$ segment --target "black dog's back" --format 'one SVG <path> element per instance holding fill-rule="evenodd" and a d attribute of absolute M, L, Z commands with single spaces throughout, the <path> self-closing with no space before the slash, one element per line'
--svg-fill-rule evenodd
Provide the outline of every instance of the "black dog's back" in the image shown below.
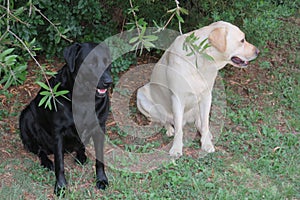
<path fill-rule="evenodd" d="M 34 122 L 34 118 L 33 114 L 30 110 L 30 106 L 28 105 L 21 113 L 19 121 L 20 135 L 22 142 L 25 148 L 29 151 L 35 154 L 38 154 L 39 149 L 39 145 L 36 137 L 35 137 L 30 133 L 36 132 L 36 127 L 34 123 L 32 123 L 30 122 Z"/>
<path fill-rule="evenodd" d="M 53 127 L 60 123 L 55 121 L 59 121 L 55 117 L 65 118 L 60 120 L 62 124 L 63 122 L 66 125 L 65 121 L 69 121 L 69 123 L 73 123 L 71 118 L 71 103 L 67 100 L 61 97 L 57 98 L 60 103 L 56 102 L 57 110 L 49 110 L 48 108 L 44 108 L 44 105 L 38 106 L 40 101 L 43 97 L 40 93 L 46 89 L 41 88 L 37 95 L 26 107 L 21 113 L 19 120 L 20 134 L 21 139 L 26 149 L 35 154 L 39 155 L 39 152 L 43 151 L 46 155 L 53 154 L 54 142 Z M 52 88 L 58 83 L 62 84 L 60 85 L 59 90 L 72 90 L 72 85 L 65 80 L 70 80 L 67 65 L 64 66 L 57 72 L 56 76 L 49 79 L 49 83 Z M 72 131 L 74 133 L 70 134 L 80 140 L 76 132 Z M 69 113 L 69 116 L 60 116 L 60 113 Z M 77 149 L 76 148 L 72 149 L 68 149 L 69 153 Z M 70 99 L 72 95 L 68 94 L 66 96 Z M 70 131 L 65 131 L 66 133 L 70 133 Z M 77 147 L 76 144 L 71 146 Z M 73 129 L 71 126 L 67 128 Z M 52 105 L 54 103 L 51 101 Z M 80 141 L 77 142 L 80 144 Z"/>
<path fill-rule="evenodd" d="M 52 112 L 55 112 L 37 106 L 37 103 L 39 103 L 40 98 L 35 98 L 21 113 L 19 120 L 20 136 L 25 148 L 38 156 L 41 151 L 47 155 L 54 153 L 55 135 L 53 135 L 53 128 L 54 124 L 52 122 L 54 116 Z M 83 145 L 77 132 L 74 125 L 72 125 L 67 127 L 62 134 L 64 134 L 64 152 L 73 152 L 79 150 Z M 73 121 L 70 118 L 69 121 Z"/>

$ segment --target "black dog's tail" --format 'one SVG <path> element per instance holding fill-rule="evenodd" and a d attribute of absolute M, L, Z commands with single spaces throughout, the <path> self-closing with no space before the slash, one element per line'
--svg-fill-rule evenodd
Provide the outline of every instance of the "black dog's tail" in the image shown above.
<path fill-rule="evenodd" d="M 25 148 L 26 149 L 31 152 L 38 155 L 39 147 L 37 142 L 31 133 L 31 129 L 35 128 L 34 127 L 34 124 L 30 124 L 30 122 L 34 121 L 32 114 L 29 108 L 30 107 L 26 107 L 21 113 L 19 120 L 20 137 Z"/>

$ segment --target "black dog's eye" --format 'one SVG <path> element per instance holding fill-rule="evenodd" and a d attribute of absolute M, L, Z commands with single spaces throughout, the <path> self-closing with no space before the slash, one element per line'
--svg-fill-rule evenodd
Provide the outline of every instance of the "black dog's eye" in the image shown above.
<path fill-rule="evenodd" d="M 241 43 L 244 43 L 245 41 L 245 39 L 243 39 L 242 38 Z"/>

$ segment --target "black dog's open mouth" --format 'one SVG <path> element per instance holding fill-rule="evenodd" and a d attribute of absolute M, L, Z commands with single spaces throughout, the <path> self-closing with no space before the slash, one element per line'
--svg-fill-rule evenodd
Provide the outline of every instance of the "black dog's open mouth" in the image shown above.
<path fill-rule="evenodd" d="M 236 56 L 233 56 L 231 59 L 232 62 L 237 65 L 241 67 L 246 67 L 249 63 L 249 61 L 245 61 Z"/>
<path fill-rule="evenodd" d="M 96 96 L 100 97 L 104 97 L 106 95 L 107 89 L 99 89 L 99 87 L 96 91 Z"/>

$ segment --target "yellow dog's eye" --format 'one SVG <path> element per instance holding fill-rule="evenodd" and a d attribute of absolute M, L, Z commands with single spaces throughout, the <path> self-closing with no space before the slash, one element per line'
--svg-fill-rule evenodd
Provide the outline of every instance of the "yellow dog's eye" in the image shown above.
<path fill-rule="evenodd" d="M 243 39 L 242 38 L 241 43 L 244 43 L 245 41 L 245 39 Z"/>

